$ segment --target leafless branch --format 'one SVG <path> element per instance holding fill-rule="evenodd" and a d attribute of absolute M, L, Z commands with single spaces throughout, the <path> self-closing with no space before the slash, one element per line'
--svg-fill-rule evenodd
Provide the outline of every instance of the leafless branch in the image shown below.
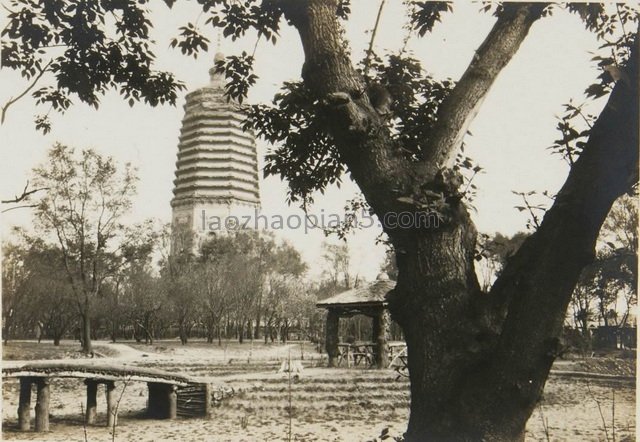
<path fill-rule="evenodd" d="M 48 187 L 37 187 L 39 188 L 29 190 L 29 181 L 27 181 L 21 194 L 17 195 L 13 198 L 8 200 L 4 200 L 0 201 L 1 204 L 14 204 L 19 203 L 23 201 L 28 201 L 30 196 L 37 192 L 48 189 Z M 10 210 L 18 209 L 26 207 L 36 207 L 38 204 L 29 204 L 15 207 L 11 207 L 2 211 L 2 213 L 7 212 Z"/>
<path fill-rule="evenodd" d="M 22 205 L 11 207 L 7 209 L 0 211 L 0 213 L 5 213 L 9 211 L 24 208 L 33 208 L 39 206 L 36 204 L 29 204 L 25 205 Z"/>
<path fill-rule="evenodd" d="M 1 204 L 9 204 L 18 203 L 27 200 L 33 194 L 40 191 L 49 189 L 45 187 L 39 188 L 29 190 L 29 181 L 27 181 L 21 195 L 16 195 L 13 199 L 5 200 L 0 201 Z"/>
<path fill-rule="evenodd" d="M 11 98 L 2 106 L 0 120 L 0 124 L 3 124 L 5 119 L 8 108 L 13 104 L 22 98 L 32 90 L 40 79 L 48 69 L 52 63 L 53 60 L 50 60 L 45 66 L 45 67 L 40 69 L 38 74 L 34 78 L 32 82 L 27 86 L 25 90 L 16 97 L 15 98 Z"/>
<path fill-rule="evenodd" d="M 80 403 L 82 420 L 83 424 L 84 440 L 84 442 L 88 442 L 87 427 L 87 420 L 85 411 L 82 403 Z"/>
<path fill-rule="evenodd" d="M 365 77 L 367 76 L 373 51 L 373 47 L 377 31 L 382 13 L 384 5 L 387 0 L 381 0 L 376 19 L 372 32 L 371 38 L 369 44 L 364 65 L 363 74 Z"/>
<path fill-rule="evenodd" d="M 131 379 L 131 375 L 124 382 L 123 387 L 121 391 L 115 407 L 113 411 L 112 412 L 114 416 L 113 418 L 112 435 L 112 442 L 115 442 L 116 434 L 117 417 L 118 413 L 119 406 L 120 404 L 125 391 Z"/>

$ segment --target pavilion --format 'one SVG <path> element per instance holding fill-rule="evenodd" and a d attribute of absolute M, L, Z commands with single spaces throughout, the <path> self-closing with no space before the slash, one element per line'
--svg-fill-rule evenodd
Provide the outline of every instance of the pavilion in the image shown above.
<path fill-rule="evenodd" d="M 372 318 L 372 340 L 374 344 L 375 364 L 376 368 L 383 368 L 387 366 L 388 352 L 387 345 L 389 336 L 390 318 L 387 306 L 386 295 L 395 287 L 396 282 L 390 279 L 386 274 L 382 273 L 377 278 L 375 282 L 343 292 L 317 303 L 316 307 L 327 308 L 326 337 L 326 348 L 329 358 L 329 367 L 336 366 L 336 360 L 339 355 L 339 340 L 338 331 L 340 318 L 361 314 Z"/>

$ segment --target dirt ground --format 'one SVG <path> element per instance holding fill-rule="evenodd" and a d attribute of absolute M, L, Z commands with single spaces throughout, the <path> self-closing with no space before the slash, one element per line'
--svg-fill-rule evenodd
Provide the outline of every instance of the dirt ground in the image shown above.
<path fill-rule="evenodd" d="M 158 368 L 181 374 L 200 377 L 233 390 L 233 396 L 223 401 L 208 419 L 149 420 L 144 418 L 147 396 L 146 383 L 117 383 L 118 395 L 123 394 L 119 406 L 119 423 L 114 437 L 112 429 L 106 427 L 106 408 L 103 391 L 99 390 L 97 426 L 83 426 L 82 409 L 85 398 L 85 389 L 81 379 L 56 379 L 52 381 L 50 433 L 17 432 L 18 380 L 6 379 L 3 383 L 2 440 L 59 441 L 283 441 L 368 441 L 378 436 L 387 427 L 391 435 L 400 436 L 406 427 L 410 399 L 408 382 L 391 370 L 329 369 L 323 367 L 324 359 L 310 344 L 265 345 L 256 343 L 214 345 L 197 342 L 184 347 L 171 340 L 151 346 L 97 343 L 96 352 L 105 358 L 95 358 L 93 363 L 110 362 Z M 635 361 L 631 359 L 592 358 L 558 361 L 547 384 L 543 400 L 532 416 L 527 427 L 527 441 L 635 441 Z M 3 348 L 3 367 L 10 367 L 25 363 L 20 359 L 58 359 L 78 357 L 75 343 L 66 342 L 58 349 L 47 343 L 15 342 Z M 298 380 L 277 372 L 281 362 L 289 358 L 303 361 L 304 370 Z"/>

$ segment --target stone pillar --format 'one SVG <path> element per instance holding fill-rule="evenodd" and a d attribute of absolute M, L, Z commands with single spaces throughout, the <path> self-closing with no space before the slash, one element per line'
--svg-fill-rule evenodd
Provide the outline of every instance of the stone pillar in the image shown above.
<path fill-rule="evenodd" d="M 86 401 L 85 420 L 87 425 L 95 424 L 97 413 L 97 394 L 98 382 L 94 380 L 90 379 L 85 379 L 84 383 L 86 384 Z"/>
<path fill-rule="evenodd" d="M 105 384 L 105 391 L 107 406 L 107 426 L 111 428 L 117 424 L 117 405 L 115 385 L 115 381 L 106 381 Z"/>
<path fill-rule="evenodd" d="M 212 392 L 212 388 L 211 384 L 207 383 L 205 386 L 205 416 L 209 416 L 211 412 Z"/>
<path fill-rule="evenodd" d="M 388 359 L 388 341 L 390 322 L 390 317 L 387 309 L 381 307 L 379 311 L 373 316 L 372 333 L 372 340 L 376 345 L 375 364 L 377 368 L 386 368 L 389 362 Z"/>
<path fill-rule="evenodd" d="M 35 410 L 35 432 L 49 432 L 49 410 L 50 390 L 49 386 L 50 382 L 48 378 L 38 377 L 36 379 L 37 395 Z"/>
<path fill-rule="evenodd" d="M 18 411 L 18 423 L 20 431 L 26 431 L 30 430 L 30 418 L 31 396 L 32 378 L 28 377 L 19 377 L 20 385 L 20 391 Z"/>
<path fill-rule="evenodd" d="M 328 366 L 333 368 L 336 364 L 336 360 L 338 356 L 338 343 L 339 339 L 338 335 L 339 325 L 339 314 L 337 310 L 333 309 L 328 309 L 326 324 L 326 350 L 329 357 Z"/>
<path fill-rule="evenodd" d="M 167 419 L 177 419 L 177 385 L 167 385 Z"/>

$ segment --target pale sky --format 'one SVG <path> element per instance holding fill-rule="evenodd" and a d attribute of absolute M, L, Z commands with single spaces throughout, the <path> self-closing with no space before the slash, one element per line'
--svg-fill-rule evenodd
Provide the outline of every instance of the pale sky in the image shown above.
<path fill-rule="evenodd" d="M 558 11 L 553 15 L 536 23 L 516 56 L 501 74 L 470 129 L 473 135 L 466 138 L 466 153 L 486 170 L 474 180 L 479 189 L 472 216 L 480 232 L 511 234 L 524 229 L 527 216 L 513 208 L 521 202 L 510 191 L 548 190 L 556 193 L 566 177 L 568 166 L 546 149 L 557 137 L 555 116 L 562 113 L 562 104 L 572 99 L 582 103 L 584 89 L 597 75 L 589 53 L 598 47 L 595 37 L 585 30 L 577 16 Z M 98 110 L 76 103 L 65 115 L 52 115 L 53 130 L 45 136 L 34 130 L 33 115 L 39 113 L 32 98 L 25 97 L 10 108 L 4 125 L 0 126 L 1 139 L 0 156 L 0 196 L 5 199 L 21 192 L 32 168 L 44 160 L 47 149 L 56 141 L 80 148 L 91 147 L 124 163 L 129 162 L 138 167 L 140 181 L 133 209 L 127 220 L 133 223 L 150 217 L 170 222 L 173 179 L 185 91 L 181 93 L 176 107 L 164 106 L 152 108 L 140 103 L 131 108 L 115 93 L 107 94 Z M 424 38 L 412 37 L 409 47 L 422 62 L 425 69 L 437 78 L 459 78 L 496 18 L 478 11 L 481 5 L 456 1 L 453 14 L 447 14 L 432 34 Z M 150 19 L 154 24 L 153 37 L 156 41 L 157 68 L 173 71 L 191 91 L 206 84 L 216 48 L 214 32 L 209 53 L 200 55 L 196 61 L 167 46 L 179 26 L 198 17 L 197 4 L 179 4 L 171 11 L 158 1 Z M 261 77 L 249 96 L 249 103 L 269 102 L 282 81 L 299 79 L 303 58 L 302 49 L 296 32 L 282 23 L 283 28 L 277 46 L 260 41 L 256 55 L 256 73 Z M 385 248 L 375 244 L 379 229 L 366 229 L 349 236 L 352 259 L 352 273 L 370 279 L 376 278 Z M 352 18 L 346 26 L 354 58 L 360 59 L 367 45 L 379 2 L 371 0 L 352 0 Z M 376 52 L 397 51 L 405 35 L 402 1 L 391 0 L 386 3 L 376 41 Z M 321 244 L 325 236 L 317 230 L 305 235 L 304 230 L 275 232 L 296 246 L 310 266 L 312 276 L 321 273 Z M 296 207 L 288 207 L 285 202 L 286 185 L 275 176 L 260 182 L 263 212 L 285 216 L 302 212 Z M 346 176 L 341 189 L 332 188 L 324 195 L 318 195 L 312 212 L 341 213 L 345 202 L 356 194 L 356 188 Z M 27 82 L 14 72 L 4 68 L 0 73 L 0 104 L 23 90 Z M 10 226 L 30 226 L 31 214 L 28 208 L 2 213 L 2 232 L 5 241 L 10 239 Z M 222 41 L 219 49 L 227 55 L 253 49 L 256 36 L 248 36 L 240 42 Z M 264 142 L 258 141 L 260 168 L 267 147 Z M 593 108 L 597 114 L 602 101 Z"/>

